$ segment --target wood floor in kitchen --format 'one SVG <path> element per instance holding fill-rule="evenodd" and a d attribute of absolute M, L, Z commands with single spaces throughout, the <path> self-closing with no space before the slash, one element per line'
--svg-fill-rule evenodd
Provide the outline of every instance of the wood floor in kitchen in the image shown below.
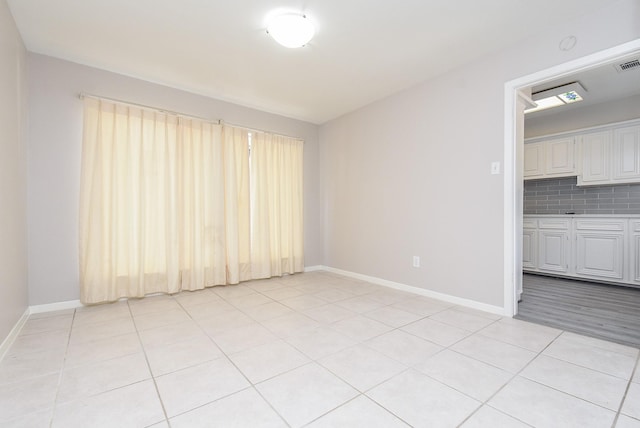
<path fill-rule="evenodd" d="M 523 274 L 523 293 L 516 318 L 622 344 L 640 348 L 640 288 L 625 287 L 529 274 Z"/>

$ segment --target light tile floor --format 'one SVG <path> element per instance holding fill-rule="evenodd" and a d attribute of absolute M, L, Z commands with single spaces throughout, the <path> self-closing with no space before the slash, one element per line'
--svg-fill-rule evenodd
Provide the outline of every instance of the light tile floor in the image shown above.
<path fill-rule="evenodd" d="M 368 427 L 640 427 L 640 385 L 639 350 L 554 329 L 494 315 L 328 273 L 315 272 L 203 290 L 31 316 L 0 365 L 0 426 L 5 427 Z"/>

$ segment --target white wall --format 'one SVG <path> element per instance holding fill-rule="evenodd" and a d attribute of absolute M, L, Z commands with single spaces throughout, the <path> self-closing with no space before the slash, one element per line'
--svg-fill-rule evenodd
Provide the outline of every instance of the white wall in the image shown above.
<path fill-rule="evenodd" d="M 490 175 L 490 162 L 504 160 L 504 86 L 506 82 L 640 37 L 640 1 L 623 0 L 611 4 L 607 9 L 563 24 L 562 28 L 540 29 L 536 37 L 521 41 L 517 45 L 325 124 L 320 128 L 322 188 L 324 209 L 324 251 L 325 265 L 502 307 L 504 303 L 504 274 L 503 175 Z M 559 50 L 559 41 L 572 34 L 579 41 L 572 51 Z M 412 255 L 421 256 L 423 266 L 416 269 L 411 267 Z"/>
<path fill-rule="evenodd" d="M 0 0 L 0 344 L 4 340 L 27 308 L 27 255 L 26 192 L 27 180 L 26 157 L 26 53 L 5 0 Z"/>
<path fill-rule="evenodd" d="M 82 104 L 77 95 L 82 92 L 119 99 L 211 119 L 222 119 L 228 123 L 299 137 L 305 140 L 304 154 L 305 266 L 322 264 L 320 220 L 317 125 L 282 117 L 120 75 L 36 54 L 29 54 L 29 111 L 30 117 L 28 214 L 29 236 L 29 303 L 33 305 L 78 299 L 78 206 L 82 121 Z"/>
<path fill-rule="evenodd" d="M 529 138 L 600 125 L 634 119 L 640 118 L 640 94 L 612 101 L 574 109 L 564 112 L 560 112 L 553 114 L 548 114 L 540 117 L 528 118 L 525 115 L 525 137 Z"/>

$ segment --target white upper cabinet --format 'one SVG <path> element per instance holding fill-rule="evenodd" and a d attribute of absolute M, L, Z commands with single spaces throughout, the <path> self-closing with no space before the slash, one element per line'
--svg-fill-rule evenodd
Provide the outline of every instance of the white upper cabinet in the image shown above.
<path fill-rule="evenodd" d="M 581 185 L 603 183 L 609 182 L 611 177 L 610 171 L 611 155 L 610 157 L 611 135 L 610 131 L 604 131 L 585 134 L 579 137 L 578 142 L 580 146 L 581 172 L 578 176 L 577 184 Z"/>
<path fill-rule="evenodd" d="M 575 140 L 574 136 L 569 138 L 566 138 L 550 140 L 545 142 L 546 159 L 545 166 L 545 174 L 548 176 L 554 176 L 567 175 L 572 176 L 576 174 L 574 159 L 575 155 Z"/>
<path fill-rule="evenodd" d="M 526 179 L 560 177 L 576 176 L 575 159 L 575 137 L 569 137 L 524 144 L 524 168 L 523 175 Z"/>
<path fill-rule="evenodd" d="M 616 181 L 640 178 L 640 125 L 619 128 L 614 130 L 613 149 L 613 180 Z"/>
<path fill-rule="evenodd" d="M 545 146 L 544 142 L 525 144 L 524 149 L 524 169 L 523 173 L 524 177 L 537 178 L 542 178 L 545 173 Z"/>
<path fill-rule="evenodd" d="M 577 186 L 608 185 L 620 183 L 640 183 L 640 119 L 626 122 L 606 125 L 580 131 L 573 131 L 562 136 L 557 135 L 552 138 L 537 137 L 524 144 L 524 168 L 523 175 L 525 180 L 545 178 L 577 176 Z"/>

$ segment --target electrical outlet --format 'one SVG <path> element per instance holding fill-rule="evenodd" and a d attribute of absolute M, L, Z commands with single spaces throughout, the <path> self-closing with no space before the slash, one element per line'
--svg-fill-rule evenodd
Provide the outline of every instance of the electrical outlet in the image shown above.
<path fill-rule="evenodd" d="M 418 256 L 413 256 L 413 267 L 416 268 L 420 267 L 420 257 Z"/>

